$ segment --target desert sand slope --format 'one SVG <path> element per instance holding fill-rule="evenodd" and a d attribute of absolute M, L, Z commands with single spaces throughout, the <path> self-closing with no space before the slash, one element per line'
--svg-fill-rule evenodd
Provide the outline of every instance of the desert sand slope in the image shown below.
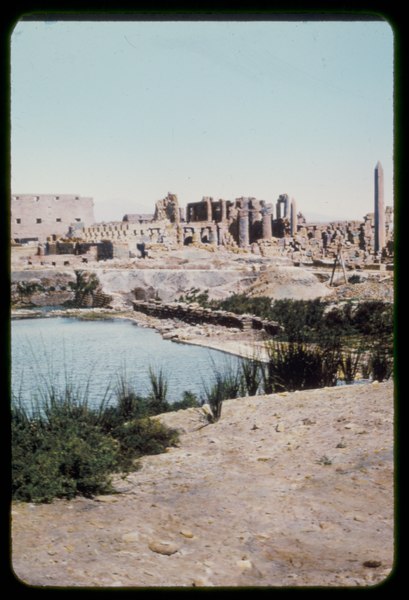
<path fill-rule="evenodd" d="M 391 382 L 340 387 L 227 401 L 223 406 L 221 421 L 205 426 L 200 409 L 190 409 L 160 416 L 163 421 L 181 431 L 180 446 L 164 454 L 143 458 L 142 469 L 117 482 L 122 494 L 70 501 L 56 501 L 49 505 L 15 504 L 12 511 L 13 527 L 12 561 L 15 574 L 26 583 L 38 586 L 115 586 L 119 587 L 200 586 L 365 586 L 384 581 L 393 567 L 393 386 Z"/>

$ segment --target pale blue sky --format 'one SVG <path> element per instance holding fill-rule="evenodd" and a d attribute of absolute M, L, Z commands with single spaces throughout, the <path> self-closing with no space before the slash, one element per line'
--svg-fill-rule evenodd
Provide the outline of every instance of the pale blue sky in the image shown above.
<path fill-rule="evenodd" d="M 295 198 L 301 212 L 360 219 L 373 209 L 373 170 L 379 159 L 384 167 L 386 204 L 393 204 L 393 31 L 386 22 L 74 22 L 20 22 L 13 32 L 11 45 L 12 125 L 12 193 L 74 193 L 94 197 L 96 220 L 120 220 L 126 212 L 153 212 L 154 203 L 169 192 L 176 193 L 182 206 L 206 196 L 229 199 L 247 195 L 273 202 L 284 192 Z"/>

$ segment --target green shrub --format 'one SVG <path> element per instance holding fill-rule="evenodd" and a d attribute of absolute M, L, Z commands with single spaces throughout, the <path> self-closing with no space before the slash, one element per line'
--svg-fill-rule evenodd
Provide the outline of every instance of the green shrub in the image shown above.
<path fill-rule="evenodd" d="M 310 300 L 299 300 L 285 299 L 272 301 L 266 296 L 255 298 L 249 297 L 245 294 L 235 294 L 221 301 L 210 300 L 209 304 L 212 308 L 230 311 L 238 314 L 249 313 L 265 319 L 278 322 L 283 328 L 283 332 L 276 337 L 277 340 L 293 343 L 306 343 L 332 347 L 336 341 L 349 347 L 351 343 L 355 346 L 366 340 L 368 347 L 372 345 L 375 339 L 382 338 L 382 343 L 391 345 L 393 333 L 393 306 L 389 303 L 378 301 L 365 301 L 356 305 L 349 301 L 337 306 L 333 306 L 329 309 L 329 303 L 320 299 Z"/>
<path fill-rule="evenodd" d="M 145 454 L 156 454 L 177 441 L 177 433 L 156 421 L 150 419 L 146 416 L 148 403 L 138 397 L 126 386 L 119 390 L 121 394 L 117 406 L 108 406 L 104 401 L 97 409 L 91 409 L 88 405 L 86 392 L 79 396 L 69 384 L 58 392 L 53 385 L 49 385 L 38 394 L 39 401 L 28 411 L 19 401 L 14 401 L 12 407 L 12 493 L 14 499 L 26 501 L 49 502 L 54 498 L 72 498 L 78 494 L 89 497 L 113 491 L 111 480 L 112 473 L 138 467 L 134 460 Z"/>
<path fill-rule="evenodd" d="M 196 394 L 190 391 L 184 391 L 182 400 L 174 402 L 169 406 L 169 410 L 173 411 L 190 408 L 196 407 L 200 407 L 201 404 Z"/>
<path fill-rule="evenodd" d="M 32 419 L 20 410 L 12 410 L 12 488 L 13 498 L 26 501 L 48 502 L 57 497 L 71 498 L 77 495 L 91 496 L 111 491 L 110 475 L 118 466 L 118 444 L 114 439 L 102 433 L 98 426 L 88 423 L 83 419 L 72 418 L 61 421 Z"/>
<path fill-rule="evenodd" d="M 202 291 L 199 288 L 191 287 L 185 294 L 180 296 L 178 300 L 180 302 L 189 303 L 187 304 L 193 303 L 197 303 L 203 307 L 206 308 L 210 306 L 209 299 L 209 291 L 206 289 Z"/>
<path fill-rule="evenodd" d="M 145 398 L 137 394 L 133 387 L 127 382 L 126 374 L 122 374 L 118 379 L 115 391 L 115 396 L 116 402 L 113 408 L 117 414 L 118 418 L 122 421 L 147 416 L 149 411 L 147 398 Z"/>
<path fill-rule="evenodd" d="M 304 342 L 316 340 L 316 334 L 322 326 L 322 321 L 326 304 L 319 299 L 306 301 L 300 300 L 283 299 L 274 301 L 270 313 L 270 319 L 278 322 L 284 329 L 284 335 L 280 337 L 291 342 Z"/>
<path fill-rule="evenodd" d="M 166 448 L 176 444 L 178 439 L 177 432 L 168 428 L 157 420 L 146 417 L 123 423 L 112 431 L 112 435 L 119 444 L 120 463 L 122 468 L 128 468 L 132 466 L 135 459 L 144 455 L 157 454 L 165 451 Z"/>
<path fill-rule="evenodd" d="M 221 301 L 212 301 L 211 306 L 216 309 L 220 309 L 238 314 L 251 314 L 267 319 L 271 318 L 271 298 L 266 296 L 256 297 L 250 297 L 245 294 L 234 293 L 233 295 Z"/>
<path fill-rule="evenodd" d="M 392 304 L 379 301 L 367 301 L 359 304 L 353 314 L 353 324 L 356 330 L 360 333 L 367 336 L 378 338 L 381 336 L 391 337 L 393 333 L 393 308 Z"/>

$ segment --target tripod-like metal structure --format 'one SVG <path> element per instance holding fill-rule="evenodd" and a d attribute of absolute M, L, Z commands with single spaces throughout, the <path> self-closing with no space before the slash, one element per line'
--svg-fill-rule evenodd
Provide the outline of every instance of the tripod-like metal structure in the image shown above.
<path fill-rule="evenodd" d="M 346 272 L 345 265 L 342 252 L 342 244 L 339 244 L 337 249 L 337 253 L 335 257 L 333 268 L 331 276 L 329 285 L 332 286 L 336 269 L 338 264 L 341 265 L 343 272 L 345 283 L 347 283 L 347 277 Z"/>

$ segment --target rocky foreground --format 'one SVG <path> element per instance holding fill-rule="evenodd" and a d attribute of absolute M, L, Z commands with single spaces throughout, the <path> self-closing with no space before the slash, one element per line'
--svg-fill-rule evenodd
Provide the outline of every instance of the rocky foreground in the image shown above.
<path fill-rule="evenodd" d="M 12 566 L 17 577 L 25 583 L 36 586 L 92 587 L 233 586 L 371 586 L 387 578 L 393 566 L 394 547 L 393 486 L 393 384 L 389 382 L 331 388 L 225 401 L 220 421 L 206 426 L 202 409 L 189 409 L 159 416 L 165 423 L 180 430 L 180 446 L 161 455 L 145 457 L 140 470 L 117 482 L 118 494 L 91 499 L 79 498 L 72 501 L 56 501 L 49 505 L 15 504 L 12 509 Z"/>

